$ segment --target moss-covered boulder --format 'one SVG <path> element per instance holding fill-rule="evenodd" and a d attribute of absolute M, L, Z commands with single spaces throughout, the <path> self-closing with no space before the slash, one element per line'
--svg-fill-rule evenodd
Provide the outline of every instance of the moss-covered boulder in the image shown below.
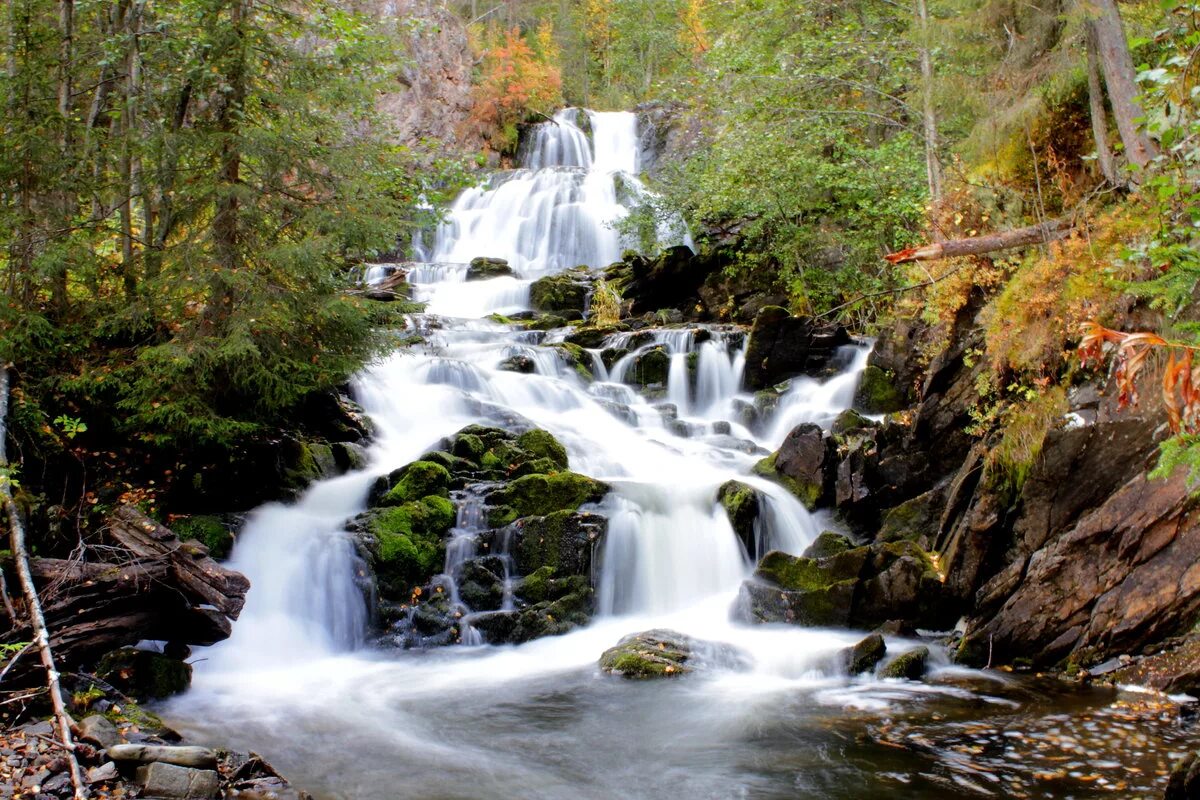
<path fill-rule="evenodd" d="M 487 496 L 489 525 L 496 527 L 506 525 L 521 517 L 544 516 L 561 511 L 574 511 L 587 502 L 598 502 L 609 490 L 608 485 L 594 479 L 572 472 L 562 472 L 554 474 L 532 474 L 523 476 L 494 491 Z"/>
<path fill-rule="evenodd" d="M 531 474 L 553 472 L 566 469 L 568 462 L 565 448 L 549 433 L 540 429 L 535 429 L 519 434 L 499 428 L 471 424 L 442 443 L 439 451 L 424 457 L 446 467 L 452 475 L 452 486 L 459 487 L 469 482 L 500 481 Z"/>
<path fill-rule="evenodd" d="M 829 503 L 832 498 L 836 464 L 835 445 L 817 424 L 806 423 L 798 426 L 790 432 L 778 450 L 757 463 L 753 469 L 754 473 L 779 483 L 787 488 L 811 511 Z"/>
<path fill-rule="evenodd" d="M 391 487 L 381 499 L 380 504 L 387 506 L 399 506 L 432 495 L 448 497 L 452 477 L 446 467 L 440 464 L 428 461 L 417 461 L 407 465 L 388 476 L 388 481 Z"/>
<path fill-rule="evenodd" d="M 545 567 L 521 580 L 513 589 L 517 609 L 472 615 L 471 623 L 487 642 L 494 644 L 520 644 L 540 637 L 565 634 L 590 622 L 594 604 L 593 591 L 586 577 L 577 575 L 556 577 L 553 568 Z"/>
<path fill-rule="evenodd" d="M 641 353 L 635 357 L 625 377 L 625 382 L 631 385 L 644 387 L 654 385 L 666 385 L 670 369 L 670 356 L 664 347 L 653 347 Z"/>
<path fill-rule="evenodd" d="M 882 636 L 877 633 L 873 633 L 851 647 L 843 649 L 838 656 L 848 675 L 856 675 L 874 670 L 875 666 L 886 656 L 886 644 Z"/>
<path fill-rule="evenodd" d="M 674 677 L 690 673 L 693 669 L 688 663 L 692 655 L 692 638 L 671 630 L 653 630 L 623 637 L 617 645 L 607 650 L 600 656 L 599 667 L 603 672 L 629 679 L 646 679 Z"/>
<path fill-rule="evenodd" d="M 528 574 L 547 567 L 553 569 L 560 575 L 590 575 L 595 549 L 603 539 L 607 526 L 607 520 L 603 515 L 563 510 L 544 515 L 522 518 L 494 534 L 494 538 L 506 543 L 518 574 Z M 484 540 L 490 543 L 493 537 L 489 537 Z"/>
<path fill-rule="evenodd" d="M 195 540 L 204 545 L 212 559 L 222 560 L 228 557 L 234 543 L 234 535 L 220 517 L 209 515 L 193 515 L 174 519 L 170 523 L 171 530 L 183 541 Z"/>
<path fill-rule="evenodd" d="M 903 653 L 885 665 L 879 675 L 884 678 L 918 680 L 926 673 L 928 666 L 929 651 L 927 647 L 921 646 Z"/>
<path fill-rule="evenodd" d="M 864 372 L 856 390 L 854 404 L 859 410 L 871 414 L 883 414 L 897 412 L 908 406 L 907 389 L 898 385 L 895 375 L 889 371 L 875 365 L 868 365 Z"/>
<path fill-rule="evenodd" d="M 939 486 L 887 510 L 875 539 L 883 542 L 910 541 L 927 547 L 936 539 L 945 507 L 945 487 Z"/>
<path fill-rule="evenodd" d="M 445 497 L 433 495 L 401 505 L 379 508 L 368 512 L 358 524 L 361 542 L 375 573 L 380 595 L 384 597 L 404 597 L 414 588 L 427 582 L 443 567 L 445 555 L 443 537 L 455 523 L 456 515 L 453 503 Z"/>
<path fill-rule="evenodd" d="M 577 375 L 585 381 L 591 381 L 593 377 L 593 360 L 591 354 L 580 346 L 569 342 L 561 342 L 550 346 L 558 350 L 561 359 L 564 363 L 575 371 Z"/>
<path fill-rule="evenodd" d="M 846 536 L 829 531 L 823 531 L 803 553 L 805 557 L 817 559 L 830 558 L 853 549 L 853 544 Z"/>
<path fill-rule="evenodd" d="M 565 447 L 552 435 L 541 429 L 534 429 L 523 433 L 517 437 L 516 444 L 535 457 L 547 459 L 560 469 L 566 469 L 568 465 L 568 456 Z"/>
<path fill-rule="evenodd" d="M 862 559 L 840 556 L 825 563 L 809 558 L 796 557 L 774 550 L 763 558 L 751 581 L 744 582 L 739 599 L 739 609 L 744 618 L 760 622 L 781 622 L 811 626 L 849 626 L 852 603 Z"/>
<path fill-rule="evenodd" d="M 592 349 L 600 348 L 610 336 L 620 331 L 620 327 L 606 326 L 598 326 L 586 324 L 576 327 L 566 338 L 566 342 L 583 348 Z"/>
<path fill-rule="evenodd" d="M 573 311 L 580 318 L 586 306 L 588 296 L 591 290 L 593 278 L 586 268 L 578 268 L 540 278 L 530 286 L 530 299 L 532 307 L 537 311 L 554 313 L 563 315 Z"/>
<path fill-rule="evenodd" d="M 139 700 L 162 699 L 184 691 L 189 687 L 193 668 L 183 661 L 156 652 L 131 648 L 123 648 L 108 653 L 100 659 L 95 671 L 96 676 L 122 692 Z"/>
<path fill-rule="evenodd" d="M 728 517 L 730 523 L 748 555 L 753 559 L 757 559 L 760 555 L 757 551 L 757 545 L 755 533 L 755 524 L 761 509 L 761 502 L 759 494 L 754 488 L 744 483 L 730 480 L 721 485 L 717 492 L 716 502 L 721 505 Z"/>
<path fill-rule="evenodd" d="M 854 409 L 846 409 L 837 416 L 831 426 L 831 432 L 836 436 L 845 435 L 875 427 L 875 423 Z"/>
<path fill-rule="evenodd" d="M 506 260 L 498 258 L 476 257 L 470 262 L 466 275 L 466 281 L 482 280 L 513 275 L 513 271 Z"/>

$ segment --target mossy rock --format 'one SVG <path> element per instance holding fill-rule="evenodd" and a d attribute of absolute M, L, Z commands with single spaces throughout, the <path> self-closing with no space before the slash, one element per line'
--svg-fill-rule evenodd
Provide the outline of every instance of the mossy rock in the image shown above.
<path fill-rule="evenodd" d="M 428 461 L 415 461 L 388 476 L 391 489 L 381 498 L 381 504 L 387 506 L 396 506 L 415 501 L 431 495 L 447 497 L 452 480 L 450 472 L 443 465 Z"/>
<path fill-rule="evenodd" d="M 897 412 L 908 406 L 907 393 L 897 384 L 895 376 L 889 371 L 874 365 L 868 365 L 864 371 L 855 394 L 855 406 L 863 412 L 871 414 L 884 414 Z"/>
<path fill-rule="evenodd" d="M 528 516 L 497 534 L 509 540 L 509 550 L 519 573 L 532 573 L 545 567 L 553 568 L 560 575 L 590 575 L 594 548 L 604 535 L 608 520 L 602 515 L 563 510 L 540 516 Z"/>
<path fill-rule="evenodd" d="M 602 326 L 584 325 L 576 327 L 574 331 L 566 336 L 566 343 L 589 349 L 595 349 L 601 347 L 608 338 L 622 329 L 612 326 Z"/>
<path fill-rule="evenodd" d="M 810 512 L 817 509 L 825 493 L 825 487 L 820 483 L 813 481 L 799 481 L 777 470 L 776 461 L 780 452 L 776 451 L 757 462 L 752 469 L 753 473 L 777 483 L 785 488 L 802 502 Z"/>
<path fill-rule="evenodd" d="M 453 475 L 471 471 L 477 466 L 467 459 L 456 456 L 448 452 L 439 450 L 426 453 L 420 457 L 419 461 L 429 462 L 440 465 Z"/>
<path fill-rule="evenodd" d="M 569 461 L 566 449 L 554 436 L 542 429 L 534 429 L 521 434 L 517 439 L 517 445 L 539 458 L 545 458 L 561 469 L 567 469 Z"/>
<path fill-rule="evenodd" d="M 877 424 L 853 409 L 846 409 L 837 416 L 831 426 L 831 432 L 835 435 L 842 435 L 875 427 Z"/>
<path fill-rule="evenodd" d="M 513 271 L 506 260 L 498 258 L 477 257 L 471 260 L 465 277 L 467 281 L 483 280 L 514 275 Z"/>
<path fill-rule="evenodd" d="M 553 314 L 543 314 L 538 317 L 529 324 L 529 329 L 534 330 L 546 331 L 566 327 L 568 322 L 564 317 Z"/>
<path fill-rule="evenodd" d="M 578 345 L 567 342 L 552 344 L 559 352 L 563 360 L 585 381 L 590 381 L 594 378 L 592 356 L 583 348 Z"/>
<path fill-rule="evenodd" d="M 96 676 L 126 694 L 142 700 L 161 699 L 183 692 L 190 686 L 192 667 L 183 661 L 169 657 L 161 653 L 131 648 L 123 648 L 108 653 L 100 659 L 95 671 Z"/>
<path fill-rule="evenodd" d="M 853 549 L 853 544 L 846 536 L 829 531 L 824 531 L 817 538 L 803 553 L 804 557 L 819 559 L 831 558 Z"/>
<path fill-rule="evenodd" d="M 563 472 L 555 474 L 533 474 L 520 477 L 490 494 L 487 499 L 491 507 L 488 512 L 488 524 L 494 527 L 506 525 L 521 517 L 544 516 L 560 511 L 576 511 L 583 503 L 599 501 L 609 490 L 608 485 L 594 479 L 572 472 Z"/>
<path fill-rule="evenodd" d="M 569 575 L 557 578 L 555 567 L 547 565 L 543 566 L 521 579 L 513 589 L 514 596 L 522 602 L 534 605 L 539 603 L 556 601 L 568 596 L 584 593 L 590 589 L 590 583 L 585 575 Z"/>
<path fill-rule="evenodd" d="M 655 347 L 637 356 L 626 376 L 626 382 L 634 386 L 667 385 L 670 367 L 670 356 L 663 347 Z"/>
<path fill-rule="evenodd" d="M 487 446 L 477 434 L 460 432 L 453 438 L 452 447 L 453 455 L 474 463 L 478 464 L 480 459 L 487 450 Z"/>
<path fill-rule="evenodd" d="M 473 619 L 473 624 L 488 642 L 495 644 L 519 644 L 546 636 L 565 634 L 585 625 L 590 621 L 593 605 L 593 593 L 591 587 L 576 577 L 565 582 L 560 579 L 547 580 L 543 586 L 547 589 L 549 598 L 517 610 L 483 614 Z"/>
<path fill-rule="evenodd" d="M 884 666 L 880 674 L 882 678 L 918 680 L 927 672 L 927 664 L 930 653 L 927 647 L 921 646 L 900 655 Z"/>
<path fill-rule="evenodd" d="M 655 630 L 623 637 L 617 645 L 607 650 L 600 656 L 599 667 L 603 672 L 637 680 L 676 677 L 694 671 L 687 663 L 692 655 L 692 639 L 682 634 L 666 630 Z"/>
<path fill-rule="evenodd" d="M 945 491 L 939 487 L 912 498 L 892 508 L 886 512 L 876 537 L 878 541 L 893 542 L 906 540 L 920 544 L 927 544 L 936 537 L 945 505 Z"/>
<path fill-rule="evenodd" d="M 540 278 L 530 286 L 530 299 L 532 307 L 537 311 L 561 314 L 573 311 L 581 315 L 586 306 L 591 287 L 591 281 L 586 269 L 574 269 Z"/>
<path fill-rule="evenodd" d="M 757 558 L 754 526 L 761 509 L 761 502 L 758 492 L 747 484 L 731 480 L 721 485 L 718 490 L 716 500 L 725 511 L 732 527 L 750 558 Z"/>
<path fill-rule="evenodd" d="M 882 635 L 873 633 L 854 645 L 841 651 L 840 657 L 848 675 L 856 675 L 871 671 L 885 657 L 887 648 Z"/>
<path fill-rule="evenodd" d="M 401 592 L 426 582 L 441 569 L 444 562 L 444 545 L 441 537 L 455 524 L 456 514 L 453 503 L 445 497 L 429 496 L 417 501 L 376 510 L 367 516 L 366 531 L 373 540 L 372 552 L 376 575 L 384 589 L 389 592 Z"/>
<path fill-rule="evenodd" d="M 222 560 L 228 557 L 235 541 L 232 533 L 219 517 L 210 515 L 194 515 L 174 520 L 171 524 L 171 530 L 183 541 L 194 540 L 204 545 L 213 559 Z"/>

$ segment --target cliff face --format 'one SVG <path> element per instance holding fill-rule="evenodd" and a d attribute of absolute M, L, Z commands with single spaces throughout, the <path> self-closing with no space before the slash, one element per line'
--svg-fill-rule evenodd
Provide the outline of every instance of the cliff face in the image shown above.
<path fill-rule="evenodd" d="M 408 63 L 397 78 L 394 89 L 380 98 L 380 107 L 395 127 L 398 140 L 411 145 L 424 142 L 460 153 L 476 152 L 483 146 L 482 136 L 468 124 L 472 103 L 472 72 L 474 65 L 464 23 L 439 0 L 367 0 L 364 10 L 393 23 L 396 39 L 403 43 Z"/>

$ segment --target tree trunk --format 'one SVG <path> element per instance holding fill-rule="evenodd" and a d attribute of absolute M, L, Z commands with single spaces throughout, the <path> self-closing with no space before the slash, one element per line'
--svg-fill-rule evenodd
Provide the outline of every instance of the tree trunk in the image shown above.
<path fill-rule="evenodd" d="M 936 202 L 942 195 L 942 183 L 941 168 L 938 153 L 938 136 L 936 112 L 933 97 L 934 80 L 932 58 L 928 44 L 930 36 L 928 14 L 925 0 L 915 0 L 919 35 L 920 39 L 919 50 L 922 81 L 922 90 L 923 110 L 922 114 L 928 187 L 932 201 Z"/>
<path fill-rule="evenodd" d="M 207 320 L 221 329 L 232 310 L 234 300 L 232 276 L 241 267 L 242 259 L 239 225 L 240 208 L 239 201 L 240 168 L 241 164 L 240 126 L 246 95 L 247 46 L 244 25 L 244 0 L 232 0 L 229 27 L 234 42 L 224 61 L 229 90 L 218 114 L 218 132 L 222 140 L 218 178 L 218 194 L 212 229 L 217 267 L 212 278 Z"/>
<path fill-rule="evenodd" d="M 1098 65 L 1096 37 L 1093 24 L 1089 21 L 1085 25 L 1087 60 L 1088 89 L 1091 123 L 1100 171 L 1105 180 L 1116 187 L 1120 182 L 1115 161 L 1108 138 L 1108 122 Z"/>
<path fill-rule="evenodd" d="M 920 247 L 910 248 L 884 256 L 891 264 L 897 264 L 983 254 L 1002 250 L 1047 243 L 1067 236 L 1074 226 L 1074 220 L 1061 218 L 1036 225 L 978 237 L 934 243 Z"/>
<path fill-rule="evenodd" d="M 1115 0 L 1085 0 L 1088 11 L 1088 24 L 1095 37 L 1096 47 L 1117 126 L 1129 161 L 1142 170 L 1158 155 L 1157 147 L 1137 121 L 1143 117 L 1143 110 L 1138 102 L 1139 91 L 1136 82 L 1134 68 L 1123 25 Z"/>

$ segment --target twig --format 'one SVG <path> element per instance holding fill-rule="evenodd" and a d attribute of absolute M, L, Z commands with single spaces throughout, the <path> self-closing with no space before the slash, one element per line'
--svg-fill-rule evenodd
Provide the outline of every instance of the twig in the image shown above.
<path fill-rule="evenodd" d="M 46 681 L 62 745 L 65 751 L 74 791 L 75 800 L 88 800 L 88 793 L 81 768 L 74 754 L 75 747 L 71 731 L 71 724 L 64 705 L 59 678 L 41 606 L 31 573 L 25 541 L 25 532 L 17 505 L 14 501 L 8 481 L 0 482 L 0 499 L 9 521 L 11 547 L 20 583 L 24 593 L 34 634 L 33 643 L 37 645 L 46 674 Z M 5 444 L 9 389 L 8 365 L 0 365 L 0 467 L 7 466 Z"/>
<path fill-rule="evenodd" d="M 12 668 L 18 659 L 34 646 L 31 642 L 23 647 L 14 655 L 11 658 L 0 673 L 0 684 L 2 684 L 5 677 Z"/>
<path fill-rule="evenodd" d="M 0 701 L 0 705 L 5 705 L 31 699 L 47 691 L 45 688 L 34 691 L 28 694 Z"/>

